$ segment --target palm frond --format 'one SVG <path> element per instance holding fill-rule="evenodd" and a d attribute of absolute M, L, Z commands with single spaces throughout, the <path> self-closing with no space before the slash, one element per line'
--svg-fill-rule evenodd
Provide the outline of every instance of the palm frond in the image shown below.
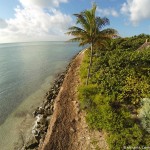
<path fill-rule="evenodd" d="M 95 17 L 97 5 L 94 3 L 93 3 L 91 11 L 92 15 Z"/>
<path fill-rule="evenodd" d="M 105 17 L 104 18 L 98 17 L 96 17 L 95 20 L 96 20 L 97 28 L 101 30 L 104 26 L 111 24 L 110 23 L 109 19 Z"/>
<path fill-rule="evenodd" d="M 108 29 L 104 29 L 104 30 L 100 32 L 103 34 L 111 38 L 118 36 L 118 32 L 114 29 L 110 28 L 106 28 Z"/>
<path fill-rule="evenodd" d="M 86 17 L 85 17 L 83 12 L 79 13 L 81 14 L 74 14 L 77 18 L 77 19 L 76 23 L 81 25 L 85 30 L 89 30 L 89 26 L 90 27 L 86 19 Z"/>
<path fill-rule="evenodd" d="M 71 30 L 66 33 L 66 34 L 70 34 L 74 31 L 82 32 L 86 32 L 84 29 L 74 26 L 71 27 L 67 30 Z"/>

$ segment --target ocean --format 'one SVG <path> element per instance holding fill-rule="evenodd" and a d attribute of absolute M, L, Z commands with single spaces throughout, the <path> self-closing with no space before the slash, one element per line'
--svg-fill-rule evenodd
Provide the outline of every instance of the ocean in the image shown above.
<path fill-rule="evenodd" d="M 32 111 L 42 102 L 43 98 L 48 90 L 49 90 L 52 83 L 55 77 L 55 75 L 65 70 L 66 67 L 69 63 L 72 57 L 80 51 L 83 47 L 78 47 L 78 43 L 64 42 L 32 42 L 28 43 L 16 43 L 0 44 L 0 149 L 7 150 L 13 149 L 17 149 L 17 146 L 22 143 L 16 143 L 24 131 L 30 128 L 31 123 L 34 119 L 32 117 Z"/>

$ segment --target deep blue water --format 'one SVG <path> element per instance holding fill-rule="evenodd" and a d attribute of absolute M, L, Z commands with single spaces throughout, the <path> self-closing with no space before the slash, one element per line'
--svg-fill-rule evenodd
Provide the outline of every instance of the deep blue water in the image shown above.
<path fill-rule="evenodd" d="M 0 124 L 2 124 L 12 111 L 27 97 L 37 90 L 43 83 L 47 77 L 51 76 L 55 76 L 55 74 L 59 72 L 64 70 L 67 65 L 72 57 L 82 49 L 78 47 L 78 43 L 58 42 L 35 42 L 31 43 L 18 43 L 4 44 L 0 44 Z"/>

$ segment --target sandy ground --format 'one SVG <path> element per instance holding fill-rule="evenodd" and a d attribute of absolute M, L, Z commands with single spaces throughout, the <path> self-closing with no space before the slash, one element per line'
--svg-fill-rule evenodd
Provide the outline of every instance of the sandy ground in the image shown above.
<path fill-rule="evenodd" d="M 54 110 L 48 130 L 46 137 L 43 144 L 42 142 L 40 145 L 39 150 L 95 150 L 97 149 L 102 150 L 106 150 L 108 149 L 104 134 L 102 132 L 90 130 L 85 120 L 85 117 L 86 113 L 82 110 L 80 109 L 78 97 L 78 93 L 77 89 L 80 84 L 79 72 L 79 68 L 84 56 L 84 51 L 82 51 L 72 62 L 67 74 L 65 78 L 59 93 L 55 101 Z"/>

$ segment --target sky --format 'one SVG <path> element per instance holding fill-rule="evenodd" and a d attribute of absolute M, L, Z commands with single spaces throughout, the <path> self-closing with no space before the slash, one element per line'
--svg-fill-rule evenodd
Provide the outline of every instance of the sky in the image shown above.
<path fill-rule="evenodd" d="M 76 24 L 76 18 L 72 15 L 91 8 L 93 3 L 97 3 L 97 10 L 96 15 L 101 17 L 105 17 L 109 18 L 110 22 L 109 28 L 113 28 L 117 30 L 120 36 L 127 37 L 136 35 L 144 33 L 146 34 L 150 34 L 150 10 L 149 8 L 150 4 L 150 0 L 12 0 L 0 0 L 0 43 L 22 42 L 41 41 L 67 41 L 70 37 L 64 33 L 66 33 L 68 28 Z"/>

